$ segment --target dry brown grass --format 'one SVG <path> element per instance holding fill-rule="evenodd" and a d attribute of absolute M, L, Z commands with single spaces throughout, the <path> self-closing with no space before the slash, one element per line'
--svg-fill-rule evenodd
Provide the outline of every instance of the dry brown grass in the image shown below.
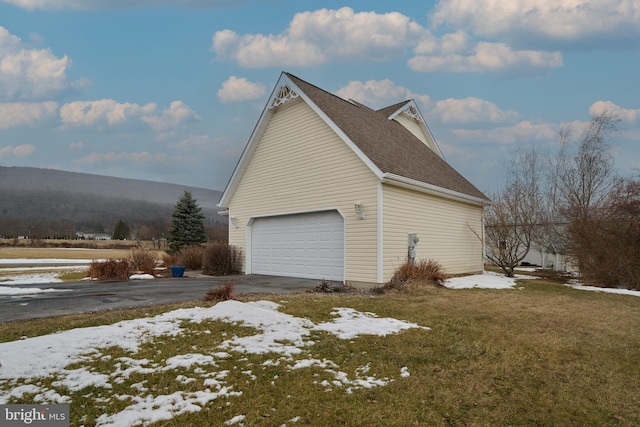
<path fill-rule="evenodd" d="M 349 307 L 430 327 L 431 331 L 411 330 L 385 337 L 369 335 L 350 340 L 341 340 L 328 333 L 313 332 L 313 357 L 332 360 L 350 375 L 359 367 L 367 365 L 379 377 L 387 376 L 395 380 L 384 387 L 357 390 L 349 394 L 338 388 L 328 393 L 314 382 L 323 371 L 290 370 L 283 364 L 263 364 L 274 355 L 234 354 L 228 361 L 230 373 L 227 381 L 243 394 L 228 401 L 213 401 L 201 411 L 180 416 L 164 425 L 218 425 L 241 413 L 246 415 L 245 425 L 260 426 L 281 425 L 299 415 L 299 425 L 328 426 L 620 426 L 640 426 L 640 365 L 638 361 L 640 350 L 640 299 L 636 297 L 573 290 L 548 279 L 521 284 L 521 290 L 454 290 L 433 286 L 376 297 L 366 295 L 309 293 L 293 295 L 258 296 L 281 304 L 280 311 L 317 322 L 329 321 L 334 307 Z M 144 345 L 138 358 L 149 357 L 161 353 L 163 358 L 188 352 L 213 353 L 222 336 L 246 335 L 246 328 L 219 322 L 189 324 L 188 334 Z M 89 326 L 160 313 L 160 308 L 140 309 L 0 325 L 0 342 L 83 326 Z M 99 392 L 82 389 L 74 394 L 71 405 L 72 425 L 80 424 L 79 416 L 86 415 L 90 421 L 121 403 L 92 401 Z M 162 373 L 155 379 L 160 384 L 157 394 L 169 394 L 200 385 L 184 385 Z M 408 366 L 410 377 L 399 378 L 399 368 Z M 242 372 L 245 366 L 257 377 L 250 381 Z M 130 384 L 124 384 L 122 394 L 131 393 Z M 104 372 L 107 376 L 114 368 L 109 367 Z"/>
<path fill-rule="evenodd" d="M 42 259 L 46 258 L 67 259 L 97 259 L 120 258 L 126 257 L 130 253 L 130 249 L 90 249 L 68 248 L 38 248 L 16 247 L 0 247 L 0 259 Z M 160 251 L 154 251 L 160 253 Z"/>
<path fill-rule="evenodd" d="M 153 249 L 155 244 L 151 241 L 121 240 L 75 240 L 53 239 L 43 239 L 33 243 L 38 243 L 34 246 L 40 246 L 43 248 L 50 248 L 54 249 L 59 248 L 74 248 L 97 249 L 115 249 L 128 250 L 135 247 L 141 246 L 146 248 Z M 30 248 L 34 247 L 30 239 L 0 239 L 0 247 L 15 247 Z"/>

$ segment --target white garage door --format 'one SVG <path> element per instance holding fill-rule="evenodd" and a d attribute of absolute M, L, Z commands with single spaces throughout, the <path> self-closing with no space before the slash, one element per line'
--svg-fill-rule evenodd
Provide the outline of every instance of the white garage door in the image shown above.
<path fill-rule="evenodd" d="M 252 226 L 252 273 L 259 274 L 332 280 L 342 282 L 344 278 L 344 228 L 342 216 L 336 211 L 320 212 L 279 216 L 256 219 Z"/>

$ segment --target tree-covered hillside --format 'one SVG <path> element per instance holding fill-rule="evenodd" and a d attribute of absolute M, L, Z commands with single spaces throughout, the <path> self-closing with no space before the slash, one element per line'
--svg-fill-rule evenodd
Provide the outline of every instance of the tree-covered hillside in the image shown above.
<path fill-rule="evenodd" d="M 9 237 L 21 236 L 71 238 L 78 232 L 110 234 L 119 220 L 130 226 L 132 237 L 147 239 L 165 237 L 171 220 L 171 214 L 181 194 L 188 188 L 203 209 L 205 228 L 226 225 L 226 219 L 217 214 L 216 204 L 221 196 L 219 191 L 187 187 L 174 184 L 135 180 L 34 168 L 0 167 L 0 236 Z"/>

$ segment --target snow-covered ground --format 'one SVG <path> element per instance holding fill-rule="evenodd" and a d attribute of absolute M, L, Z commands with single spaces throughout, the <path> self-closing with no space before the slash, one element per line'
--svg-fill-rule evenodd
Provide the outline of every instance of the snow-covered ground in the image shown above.
<path fill-rule="evenodd" d="M 252 371 L 275 365 L 290 371 L 313 367 L 324 371 L 324 379 L 311 380 L 323 391 L 351 393 L 360 388 L 381 387 L 410 376 L 411 366 L 397 366 L 397 376 L 382 377 L 371 371 L 370 365 L 361 366 L 350 372 L 345 372 L 335 361 L 314 357 L 311 331 L 327 331 L 345 342 L 366 334 L 384 336 L 416 328 L 427 331 L 429 327 L 391 318 L 380 318 L 372 313 L 363 313 L 347 307 L 334 309 L 332 321 L 317 323 L 280 312 L 278 304 L 267 301 L 248 302 L 226 301 L 209 308 L 180 309 L 153 317 L 124 321 L 111 325 L 77 329 L 0 344 L 0 404 L 32 394 L 38 403 L 69 403 L 70 397 L 63 390 L 78 391 L 92 386 L 103 403 L 113 399 L 130 400 L 131 404 L 119 412 L 102 415 L 95 421 L 98 426 L 133 425 L 170 419 L 183 413 L 199 411 L 212 400 L 230 400 L 242 394 L 243 384 L 227 382 L 229 371 L 218 368 L 227 360 L 233 360 L 235 365 L 249 380 L 255 377 Z M 135 356 L 141 345 L 159 336 L 175 336 L 188 331 L 188 323 L 200 323 L 209 319 L 242 324 L 255 328 L 254 335 L 226 337 L 223 332 L 222 342 L 214 352 L 199 353 L 196 348 L 190 353 L 169 357 L 159 364 Z M 175 380 L 187 384 L 194 383 L 202 386 L 166 395 L 154 393 L 146 380 L 136 384 L 126 396 L 112 392 L 113 385 L 124 382 L 132 373 L 164 372 L 175 376 Z M 444 285 L 452 289 L 484 288 L 509 289 L 515 287 L 517 278 L 532 278 L 527 275 L 509 279 L 497 273 L 487 272 L 483 274 L 448 279 Z M 110 358 L 101 351 L 111 346 L 118 346 L 130 352 L 130 356 L 118 359 L 113 372 L 107 374 L 94 372 L 77 364 Z M 243 366 L 243 354 L 261 354 L 266 356 L 262 366 Z M 640 297 L 640 292 L 571 285 L 577 289 L 622 293 Z M 246 415 L 240 413 L 226 421 L 225 425 L 244 425 Z M 31 292 L 51 292 L 56 290 L 54 282 L 50 288 L 31 288 Z M 0 294 L 10 294 L 12 287 L 0 284 Z M 287 421 L 290 425 L 298 422 L 298 416 Z M 187 369 L 193 368 L 191 375 L 185 375 Z M 76 364 L 74 369 L 65 369 L 72 364 Z"/>
<path fill-rule="evenodd" d="M 88 259 L 68 259 L 49 258 L 45 259 L 0 259 L 0 295 L 5 295 L 27 294 L 38 293 L 37 288 L 17 290 L 8 289 L 8 285 L 41 284 L 49 284 L 63 282 L 60 278 L 61 275 L 71 271 L 86 271 L 92 260 Z"/>
<path fill-rule="evenodd" d="M 70 398 L 63 390 L 77 391 L 87 388 L 87 393 L 97 393 L 102 404 L 112 400 L 131 401 L 121 412 L 101 415 L 95 422 L 97 426 L 127 426 L 170 419 L 183 413 L 199 411 L 211 401 L 230 400 L 242 394 L 242 388 L 256 377 L 252 371 L 276 365 L 286 371 L 314 368 L 322 370 L 325 374 L 310 379 L 321 391 L 351 393 L 359 389 L 381 387 L 409 376 L 411 367 L 397 366 L 397 376 L 382 377 L 371 371 L 369 364 L 357 367 L 353 372 L 344 372 L 335 361 L 314 357 L 311 331 L 326 331 L 347 342 L 365 334 L 384 336 L 410 329 L 429 331 L 428 327 L 391 318 L 379 318 L 374 313 L 360 312 L 350 308 L 335 308 L 333 321 L 319 323 L 280 312 L 278 304 L 268 301 L 246 302 L 226 301 L 209 308 L 180 309 L 152 317 L 119 322 L 114 325 L 82 328 L 0 344 L 0 405 L 14 398 L 20 400 L 25 394 L 34 395 L 36 403 L 70 403 Z M 196 348 L 192 353 L 170 356 L 158 364 L 135 355 L 142 344 L 160 336 L 173 336 L 187 332 L 193 335 L 184 322 L 199 323 L 209 319 L 242 324 L 256 329 L 253 335 L 228 337 L 222 332 L 223 340 L 214 352 L 199 353 Z M 143 380 L 130 389 L 130 395 L 117 394 L 112 391 L 114 385 L 124 382 L 132 373 L 151 374 L 157 372 L 175 376 L 176 381 L 189 385 L 185 390 L 163 395 L 149 390 L 152 385 Z M 100 350 L 115 345 L 129 351 L 130 356 L 118 358 L 115 371 L 108 374 L 95 372 L 81 365 L 93 361 L 111 359 Z M 247 378 L 247 382 L 233 383 L 226 381 L 229 371 L 219 368 L 228 358 Z M 246 363 L 245 354 L 265 355 L 265 360 L 259 367 Z M 246 414 L 238 414 L 224 423 L 242 425 Z M 65 369 L 75 363 L 75 369 Z M 295 417 L 287 422 L 296 423 Z"/>

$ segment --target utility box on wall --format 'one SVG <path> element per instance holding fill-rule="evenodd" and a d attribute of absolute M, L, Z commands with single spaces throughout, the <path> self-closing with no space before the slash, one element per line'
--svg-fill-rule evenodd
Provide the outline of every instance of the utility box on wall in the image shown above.
<path fill-rule="evenodd" d="M 419 239 L 416 233 L 412 233 L 408 234 L 408 261 L 413 264 L 415 260 L 416 256 L 416 246 L 419 240 Z"/>

